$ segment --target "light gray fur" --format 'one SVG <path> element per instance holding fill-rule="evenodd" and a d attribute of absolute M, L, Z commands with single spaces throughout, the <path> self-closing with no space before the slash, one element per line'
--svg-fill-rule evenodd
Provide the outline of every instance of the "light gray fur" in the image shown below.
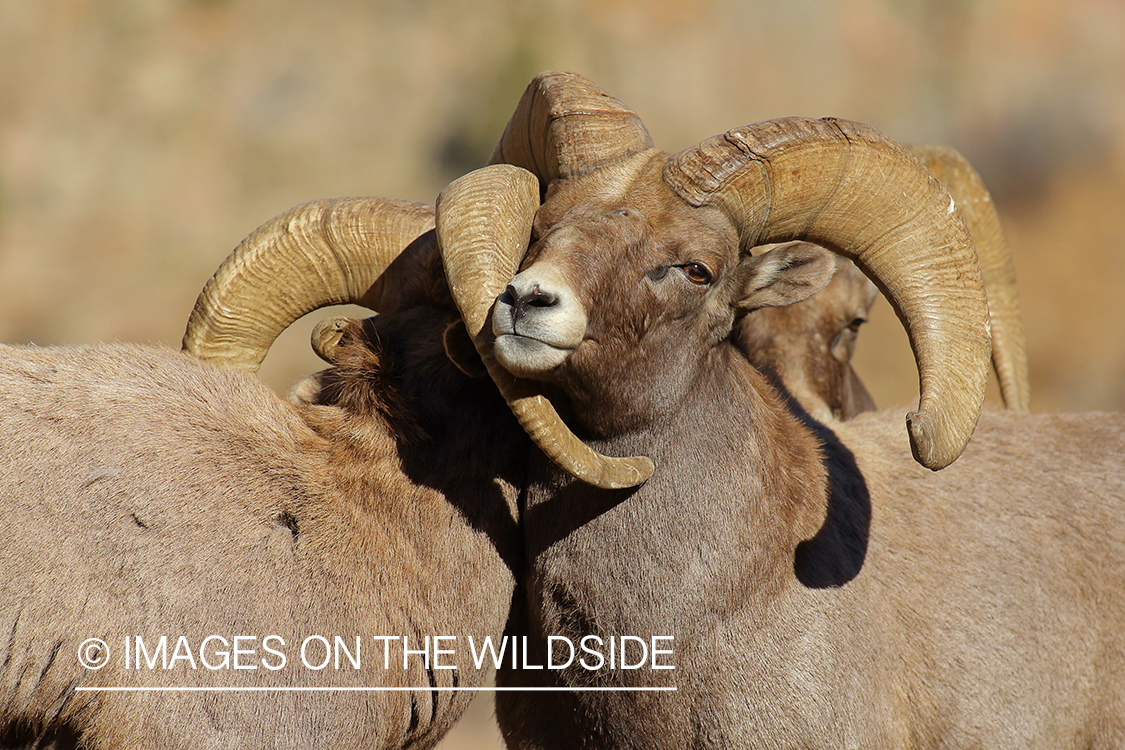
<path fill-rule="evenodd" d="M 390 406 L 395 386 L 380 386 L 374 373 L 353 377 L 352 390 L 372 389 L 370 413 L 345 405 L 289 404 L 246 373 L 221 370 L 167 349 L 124 344 L 67 348 L 0 347 L 0 560 L 0 732 L 7 742 L 91 748 L 193 748 L 432 747 L 460 715 L 472 694 L 431 691 L 431 686 L 480 685 L 487 675 L 469 665 L 466 638 L 498 637 L 506 620 L 514 578 L 507 559 L 515 532 L 514 488 L 507 467 L 523 463 L 522 443 L 494 440 L 483 426 L 475 442 L 489 442 L 490 458 L 462 468 L 430 460 L 426 452 L 468 442 L 459 423 L 448 426 L 454 437 L 431 436 L 424 415 L 407 441 Z M 183 659 L 172 669 L 124 669 L 124 637 L 156 638 L 187 636 L 195 650 L 211 634 L 257 636 L 251 670 L 191 668 Z M 415 649 L 424 637 L 458 636 L 457 671 L 422 669 L 420 657 L 385 671 L 379 635 L 409 636 Z M 76 687 L 411 686 L 408 692 L 118 693 L 79 692 Z M 307 670 L 298 659 L 301 640 L 312 635 L 362 639 L 362 668 Z M 446 361 L 431 363 L 437 390 L 444 388 L 474 413 L 479 407 L 455 388 L 477 388 Z M 78 664 L 78 645 L 88 638 L 102 638 L 112 651 L 107 667 L 91 672 Z M 280 671 L 264 669 L 262 639 L 271 633 L 284 637 L 288 665 Z M 357 334 L 347 346 L 374 365 L 378 360 Z M 504 417 L 499 399 L 486 407 Z M 501 418 L 504 435 L 519 430 Z"/>

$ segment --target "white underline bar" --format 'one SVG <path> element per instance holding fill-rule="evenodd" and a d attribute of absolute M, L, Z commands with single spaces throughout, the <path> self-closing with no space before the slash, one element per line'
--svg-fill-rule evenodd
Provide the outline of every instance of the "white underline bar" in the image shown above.
<path fill-rule="evenodd" d="M 676 692 L 676 687 L 508 687 L 320 687 L 314 686 L 298 687 L 145 687 L 110 686 L 108 687 L 75 687 L 77 692 L 518 692 Z"/>

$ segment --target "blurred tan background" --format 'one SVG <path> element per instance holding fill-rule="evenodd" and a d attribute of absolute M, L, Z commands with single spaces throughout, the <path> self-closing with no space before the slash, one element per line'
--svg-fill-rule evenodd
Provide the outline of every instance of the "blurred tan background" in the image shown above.
<path fill-rule="evenodd" d="M 483 163 L 530 76 L 545 68 L 565 68 L 583 73 L 636 109 L 661 147 L 673 151 L 737 125 L 786 115 L 835 116 L 864 121 L 903 141 L 950 143 L 971 159 L 991 187 L 1013 246 L 1032 366 L 1033 408 L 1039 411 L 1125 408 L 1125 4 L 1118 0 L 480 0 L 6 0 L 0 4 L 0 341 L 47 344 L 129 339 L 177 345 L 196 294 L 223 257 L 254 227 L 294 204 L 318 197 L 375 194 L 431 201 L 447 181 Z M 861 339 L 857 365 L 880 405 L 906 404 L 917 392 L 909 351 L 889 306 L 880 301 Z M 306 343 L 312 321 L 303 321 L 280 340 L 262 374 L 279 391 L 320 365 Z M 496 746 L 487 700 L 442 746 L 447 749 Z"/>

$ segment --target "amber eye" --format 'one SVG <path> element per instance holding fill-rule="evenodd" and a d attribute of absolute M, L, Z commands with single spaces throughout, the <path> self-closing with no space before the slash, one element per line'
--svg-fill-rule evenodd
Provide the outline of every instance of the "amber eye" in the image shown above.
<path fill-rule="evenodd" d="M 860 328 L 866 321 L 860 318 L 857 318 L 852 320 L 847 327 L 850 331 L 854 332 L 858 332 Z"/>
<path fill-rule="evenodd" d="M 712 277 L 710 273 L 702 264 L 696 263 L 689 263 L 680 267 L 688 280 L 696 284 L 707 284 L 712 281 Z"/>

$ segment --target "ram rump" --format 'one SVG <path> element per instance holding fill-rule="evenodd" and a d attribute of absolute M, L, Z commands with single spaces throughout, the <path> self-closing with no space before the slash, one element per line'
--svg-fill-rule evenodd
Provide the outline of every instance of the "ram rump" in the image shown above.
<path fill-rule="evenodd" d="M 542 646 L 548 637 L 672 637 L 675 669 L 589 672 L 578 664 L 536 672 L 501 669 L 498 680 L 505 686 L 676 687 L 676 692 L 502 693 L 496 711 L 509 747 L 957 747 L 1116 748 L 1125 742 L 1125 419 L 1116 414 L 1038 416 L 1004 412 L 980 414 L 990 352 L 987 304 L 975 253 L 947 192 L 906 150 L 866 126 L 840 121 L 781 120 L 739 128 L 673 156 L 654 150 L 638 120 L 590 83 L 578 104 L 552 99 L 553 74 L 534 81 L 497 152 L 500 160 L 548 166 L 548 178 L 524 176 L 547 197 L 537 211 L 500 212 L 516 180 L 505 167 L 491 167 L 454 184 L 439 198 L 437 226 L 452 288 L 485 362 L 536 444 L 521 520 L 528 568 L 511 627 Z M 886 292 L 910 333 L 923 390 L 917 412 L 868 414 L 827 428 L 799 413 L 732 341 L 733 322 L 743 310 L 800 302 L 827 284 L 836 262 L 822 250 L 801 243 L 753 257 L 747 251 L 762 242 L 805 240 L 847 255 Z M 487 238 L 442 219 L 494 212 L 476 223 L 507 228 Z M 585 132 L 582 149 L 568 136 Z"/>
<path fill-rule="evenodd" d="M 124 344 L 61 348 L 3 347 L 0 352 L 0 495 L 5 519 L 0 571 L 0 744 L 27 747 L 150 748 L 432 747 L 457 720 L 472 694 L 448 689 L 482 685 L 489 671 L 475 666 L 468 639 L 499 638 L 508 615 L 518 549 L 516 499 L 530 445 L 486 376 L 452 304 L 434 241 L 432 206 L 384 199 L 343 199 L 302 205 L 272 220 L 244 241 L 207 284 L 192 313 L 182 352 Z M 317 327 L 315 345 L 332 366 L 303 383 L 293 403 L 280 399 L 253 375 L 277 334 L 306 311 L 350 301 L 381 312 L 367 321 L 332 319 Z"/>

